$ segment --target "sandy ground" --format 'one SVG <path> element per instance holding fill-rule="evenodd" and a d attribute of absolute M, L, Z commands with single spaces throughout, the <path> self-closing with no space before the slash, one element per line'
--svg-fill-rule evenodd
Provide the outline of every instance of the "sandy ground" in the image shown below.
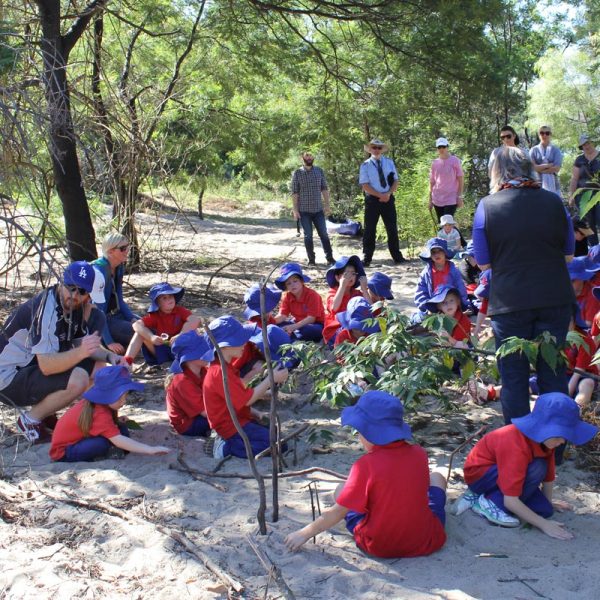
<path fill-rule="evenodd" d="M 576 510 L 556 516 L 576 535 L 574 541 L 556 541 L 529 527 L 510 530 L 492 526 L 470 511 L 458 516 L 447 514 L 447 546 L 428 558 L 381 560 L 364 556 L 341 525 L 305 545 L 298 553 L 288 553 L 282 544 L 286 534 L 312 519 L 308 481 L 317 481 L 321 506 L 328 506 L 337 478 L 321 473 L 280 479 L 280 520 L 268 525 L 268 536 L 257 536 L 258 487 L 253 479 L 211 477 L 208 481 L 224 487 L 218 489 L 179 470 L 178 454 L 193 468 L 209 472 L 217 463 L 202 452 L 203 442 L 178 436 L 170 429 L 164 410 L 163 373 L 140 374 L 147 390 L 134 396 L 123 412 L 143 426 L 134 438 L 174 448 L 170 455 L 159 457 L 132 456 L 95 463 L 51 464 L 47 445 L 30 446 L 11 434 L 15 414 L 3 406 L 2 421 L 7 427 L 2 436 L 0 495 L 0 598 L 225 598 L 231 592 L 189 549 L 194 549 L 244 586 L 243 598 L 284 597 L 247 542 L 250 535 L 279 570 L 296 598 L 517 599 L 592 599 L 598 597 L 600 498 L 597 475 L 577 469 L 574 461 L 567 461 L 558 473 L 557 496 L 571 502 Z M 190 215 L 140 215 L 140 225 L 146 234 L 146 255 L 156 272 L 130 276 L 130 301 L 139 311 L 145 308 L 144 294 L 151 284 L 166 277 L 188 288 L 187 305 L 208 318 L 224 312 L 240 313 L 243 291 L 291 252 L 291 259 L 305 262 L 303 247 L 291 224 L 278 220 L 278 207 L 256 205 L 247 217 L 238 219 L 232 209 L 209 207 L 205 222 Z M 286 433 L 305 423 L 332 431 L 334 438 L 328 453 L 316 453 L 303 434 L 287 458 L 291 470 L 317 466 L 345 474 L 361 452 L 350 432 L 339 427 L 338 411 L 307 402 L 309 387 L 302 377 L 286 390 L 281 411 Z M 498 404 L 480 408 L 466 403 L 454 413 L 443 416 L 432 407 L 410 416 L 417 440 L 427 449 L 432 465 L 447 465 L 449 453 L 482 424 L 500 425 Z M 421 267 L 416 260 L 403 267 L 393 267 L 384 248 L 380 248 L 371 270 L 382 270 L 394 277 L 394 306 L 405 311 L 411 304 L 413 286 Z M 449 505 L 464 490 L 461 468 L 466 451 L 457 455 L 448 491 Z M 246 461 L 233 459 L 224 464 L 218 474 L 250 474 Z M 360 253 L 359 241 L 335 239 L 335 254 Z M 324 264 L 307 272 L 323 292 Z M 184 532 L 189 545 L 186 549 L 169 534 Z M 269 458 L 258 461 L 262 472 L 269 473 Z M 268 519 L 271 514 L 271 485 L 267 481 Z M 238 257 L 210 280 L 216 270 Z"/>

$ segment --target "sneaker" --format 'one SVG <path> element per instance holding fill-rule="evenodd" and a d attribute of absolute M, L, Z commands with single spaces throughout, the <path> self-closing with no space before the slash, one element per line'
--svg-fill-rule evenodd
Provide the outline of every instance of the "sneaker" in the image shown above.
<path fill-rule="evenodd" d="M 33 423 L 28 420 L 22 415 L 20 415 L 17 420 L 16 426 L 19 433 L 20 433 L 30 442 L 35 444 L 38 443 L 45 443 L 51 441 L 51 434 L 42 423 Z"/>
<path fill-rule="evenodd" d="M 482 381 L 476 378 L 471 378 L 467 383 L 467 390 L 473 401 L 477 405 L 482 405 L 490 401 L 490 386 L 486 386 Z"/>
<path fill-rule="evenodd" d="M 213 457 L 216 459 L 220 459 L 224 458 L 224 450 L 225 440 L 218 435 L 216 435 L 214 439 L 213 452 Z"/>
<path fill-rule="evenodd" d="M 477 494 L 468 489 L 468 490 L 459 497 L 453 505 L 452 510 L 453 514 L 457 516 L 461 514 L 467 510 L 473 507 L 476 502 L 478 498 Z"/>
<path fill-rule="evenodd" d="M 501 509 L 482 494 L 475 502 L 472 506 L 472 510 L 492 523 L 502 527 L 512 528 L 520 526 L 520 520 L 517 518 L 510 515 Z"/>

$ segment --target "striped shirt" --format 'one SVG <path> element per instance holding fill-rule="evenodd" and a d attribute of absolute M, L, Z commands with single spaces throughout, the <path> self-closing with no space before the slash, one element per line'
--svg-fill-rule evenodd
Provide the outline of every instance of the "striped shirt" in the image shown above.
<path fill-rule="evenodd" d="M 291 187 L 292 194 L 298 194 L 298 212 L 316 213 L 323 210 L 322 197 L 322 191 L 329 189 L 323 171 L 318 167 L 313 166 L 310 170 L 302 167 L 293 172 Z"/>

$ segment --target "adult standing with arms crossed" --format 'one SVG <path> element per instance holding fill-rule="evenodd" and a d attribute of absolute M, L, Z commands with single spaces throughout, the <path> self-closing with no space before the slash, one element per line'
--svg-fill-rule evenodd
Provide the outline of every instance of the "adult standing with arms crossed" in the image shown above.
<path fill-rule="evenodd" d="M 363 189 L 365 200 L 363 246 L 363 264 L 366 268 L 371 264 L 375 248 L 377 223 L 381 215 L 386 229 L 388 249 L 395 264 L 407 262 L 400 251 L 397 224 L 397 217 L 394 194 L 398 186 L 398 177 L 396 167 L 393 160 L 383 155 L 389 147 L 379 139 L 372 139 L 364 148 L 371 156 L 360 166 L 359 182 Z"/>
<path fill-rule="evenodd" d="M 552 132 L 550 126 L 541 126 L 538 131 L 541 142 L 532 148 L 530 154 L 534 169 L 539 175 L 541 180 L 542 188 L 561 196 L 558 174 L 562 165 L 563 156 L 560 150 L 555 146 L 551 144 L 551 140 Z"/>
<path fill-rule="evenodd" d="M 330 242 L 327 231 L 325 217 L 331 214 L 329 201 L 330 199 L 329 192 L 325 176 L 321 168 L 314 166 L 314 155 L 305 151 L 302 155 L 303 166 L 293 172 L 291 185 L 293 204 L 293 215 L 296 220 L 300 220 L 304 234 L 304 243 L 309 265 L 316 265 L 313 238 L 313 223 L 316 229 L 325 253 L 327 264 L 335 263 Z"/>
<path fill-rule="evenodd" d="M 460 159 L 450 153 L 448 149 L 449 143 L 446 138 L 441 137 L 436 140 L 436 146 L 438 153 L 438 158 L 433 161 L 430 172 L 429 209 L 434 208 L 439 222 L 443 215 L 454 215 L 456 209 L 463 206 L 463 196 L 464 176 Z"/>

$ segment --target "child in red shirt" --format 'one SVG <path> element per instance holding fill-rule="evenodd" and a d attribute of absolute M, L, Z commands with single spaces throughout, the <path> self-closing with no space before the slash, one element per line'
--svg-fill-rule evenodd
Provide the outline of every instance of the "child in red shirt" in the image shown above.
<path fill-rule="evenodd" d="M 341 328 L 335 339 L 334 348 L 345 342 L 356 344 L 361 338 L 381 330 L 377 321 L 373 322 L 374 316 L 371 309 L 371 305 L 361 296 L 357 296 L 350 299 L 347 305 L 347 310 L 343 312 L 338 313 L 337 318 L 340 323 Z"/>
<path fill-rule="evenodd" d="M 326 280 L 330 288 L 326 298 L 325 317 L 325 325 L 323 331 L 323 339 L 331 348 L 334 344 L 336 335 L 340 329 L 340 324 L 337 318 L 337 314 L 346 310 L 349 300 L 353 297 L 361 296 L 370 304 L 371 302 L 367 279 L 362 262 L 358 256 L 354 255 L 349 257 L 343 256 L 337 260 L 333 266 L 326 271 Z M 356 289 L 360 286 L 360 291 Z"/>
<path fill-rule="evenodd" d="M 214 349 L 210 345 L 206 337 L 199 335 L 195 330 L 178 335 L 173 343 L 172 350 L 175 358 L 171 367 L 171 373 L 165 381 L 167 411 L 170 423 L 179 434 L 194 437 L 200 436 L 205 437 L 210 434 L 210 427 L 207 418 L 202 391 L 202 387 L 207 368 L 214 357 Z"/>
<path fill-rule="evenodd" d="M 244 300 L 246 307 L 243 313 L 244 317 L 250 322 L 262 327 L 260 299 L 260 284 L 255 284 L 248 289 L 244 296 Z M 274 287 L 265 286 L 265 308 L 267 316 L 267 324 L 276 324 L 275 317 L 271 314 L 279 303 L 282 295 L 281 291 Z"/>
<path fill-rule="evenodd" d="M 351 468 L 347 481 L 336 489 L 334 496 L 335 504 L 312 523 L 286 537 L 285 542 L 289 550 L 297 550 L 309 539 L 344 519 L 359 548 L 370 555 L 385 558 L 424 556 L 439 550 L 446 541 L 444 512 L 446 480 L 440 473 L 429 473 L 427 454 L 421 447 L 408 441 L 411 437 L 411 429 L 403 420 L 403 405 L 396 397 L 382 391 L 370 391 L 361 396 L 356 405 L 344 409 L 341 416 L 342 424 L 355 428 L 366 454 L 357 460 Z"/>
<path fill-rule="evenodd" d="M 594 375 L 598 375 L 598 368 L 591 364 L 595 354 L 597 347 L 592 335 L 585 330 L 585 323 L 582 322 L 578 311 L 576 315 L 571 321 L 570 329 L 580 334 L 583 338 L 584 346 L 579 346 L 575 344 L 566 349 L 566 355 L 568 363 L 567 373 L 570 377 L 568 387 L 569 395 L 574 398 L 577 403 L 581 408 L 586 407 L 590 403 L 595 387 L 595 380 L 581 373 L 574 371 L 577 369 Z"/>
<path fill-rule="evenodd" d="M 212 363 L 208 369 L 203 383 L 203 395 L 209 424 L 216 433 L 213 448 L 213 457 L 220 458 L 230 455 L 246 458 L 246 450 L 241 437 L 237 432 L 226 403 L 223 379 L 223 367 L 226 372 L 230 396 L 238 421 L 248 437 L 254 456 L 270 446 L 269 429 L 253 421 L 251 407 L 254 403 L 263 397 L 270 387 L 270 380 L 268 376 L 253 389 L 246 388 L 236 368 L 232 365 L 232 361 L 242 355 L 245 344 L 253 334 L 233 317 L 227 315 L 214 320 L 209 324 L 209 328 L 222 352 L 225 362 L 224 366 L 217 360 Z M 276 368 L 274 372 L 275 383 L 283 383 L 287 378 L 288 370 Z"/>
<path fill-rule="evenodd" d="M 144 386 L 131 380 L 128 368 L 121 366 L 109 366 L 101 369 L 96 373 L 94 385 L 83 394 L 83 399 L 71 407 L 58 421 L 53 432 L 49 455 L 52 460 L 68 462 L 89 461 L 106 458 L 116 457 L 123 458 L 126 451 L 152 455 L 165 454 L 171 451 L 168 447 L 152 446 L 130 439 L 127 427 L 118 421 L 118 411 L 125 403 L 128 391 L 132 390 L 141 391 Z M 114 452 L 113 447 L 122 451 Z"/>
<path fill-rule="evenodd" d="M 570 539 L 574 536 L 565 529 L 562 523 L 548 520 L 556 509 L 561 511 L 572 508 L 566 503 L 553 500 L 553 484 L 555 477 L 555 449 L 568 441 L 576 445 L 585 444 L 596 435 L 598 428 L 581 420 L 577 404 L 565 394 L 555 392 L 539 395 L 531 413 L 523 417 L 513 418 L 512 423 L 487 434 L 476 444 L 467 457 L 464 468 L 464 478 L 470 490 L 460 501 L 470 505 L 473 510 L 494 524 L 506 527 L 519 527 L 520 519 L 540 529 L 549 536 L 559 539 Z"/>
<path fill-rule="evenodd" d="M 592 279 L 600 268 L 600 266 L 590 266 L 587 262 L 587 257 L 576 257 L 567 266 L 578 306 L 581 313 L 581 319 L 585 322 L 586 328 L 590 327 L 597 312 L 600 311 L 600 303 L 593 293 Z"/>
<path fill-rule="evenodd" d="M 280 276 L 274 281 L 278 288 L 285 291 L 279 312 L 275 319 L 275 323 L 281 326 L 284 331 L 297 340 L 312 341 L 317 342 L 321 340 L 325 315 L 322 300 L 318 293 L 304 284 L 312 280 L 303 274 L 301 266 L 296 263 L 286 263 L 281 267 Z"/>
<path fill-rule="evenodd" d="M 458 290 L 446 285 L 439 287 L 435 294 L 425 306 L 429 312 L 440 312 L 452 318 L 456 323 L 453 328 L 451 333 L 444 331 L 441 334 L 451 346 L 458 348 L 467 348 L 470 341 L 470 335 L 472 324 L 470 320 L 461 310 L 461 298 Z"/>
<path fill-rule="evenodd" d="M 125 355 L 129 362 L 133 361 L 141 349 L 147 365 L 159 365 L 173 360 L 173 355 L 169 346 L 169 339 L 183 332 L 198 328 L 199 319 L 193 316 L 191 311 L 179 305 L 185 292 L 184 288 L 173 287 L 168 283 L 163 282 L 152 286 L 149 291 L 149 295 L 151 302 L 147 314 L 139 320 L 133 323 L 134 335 Z"/>

